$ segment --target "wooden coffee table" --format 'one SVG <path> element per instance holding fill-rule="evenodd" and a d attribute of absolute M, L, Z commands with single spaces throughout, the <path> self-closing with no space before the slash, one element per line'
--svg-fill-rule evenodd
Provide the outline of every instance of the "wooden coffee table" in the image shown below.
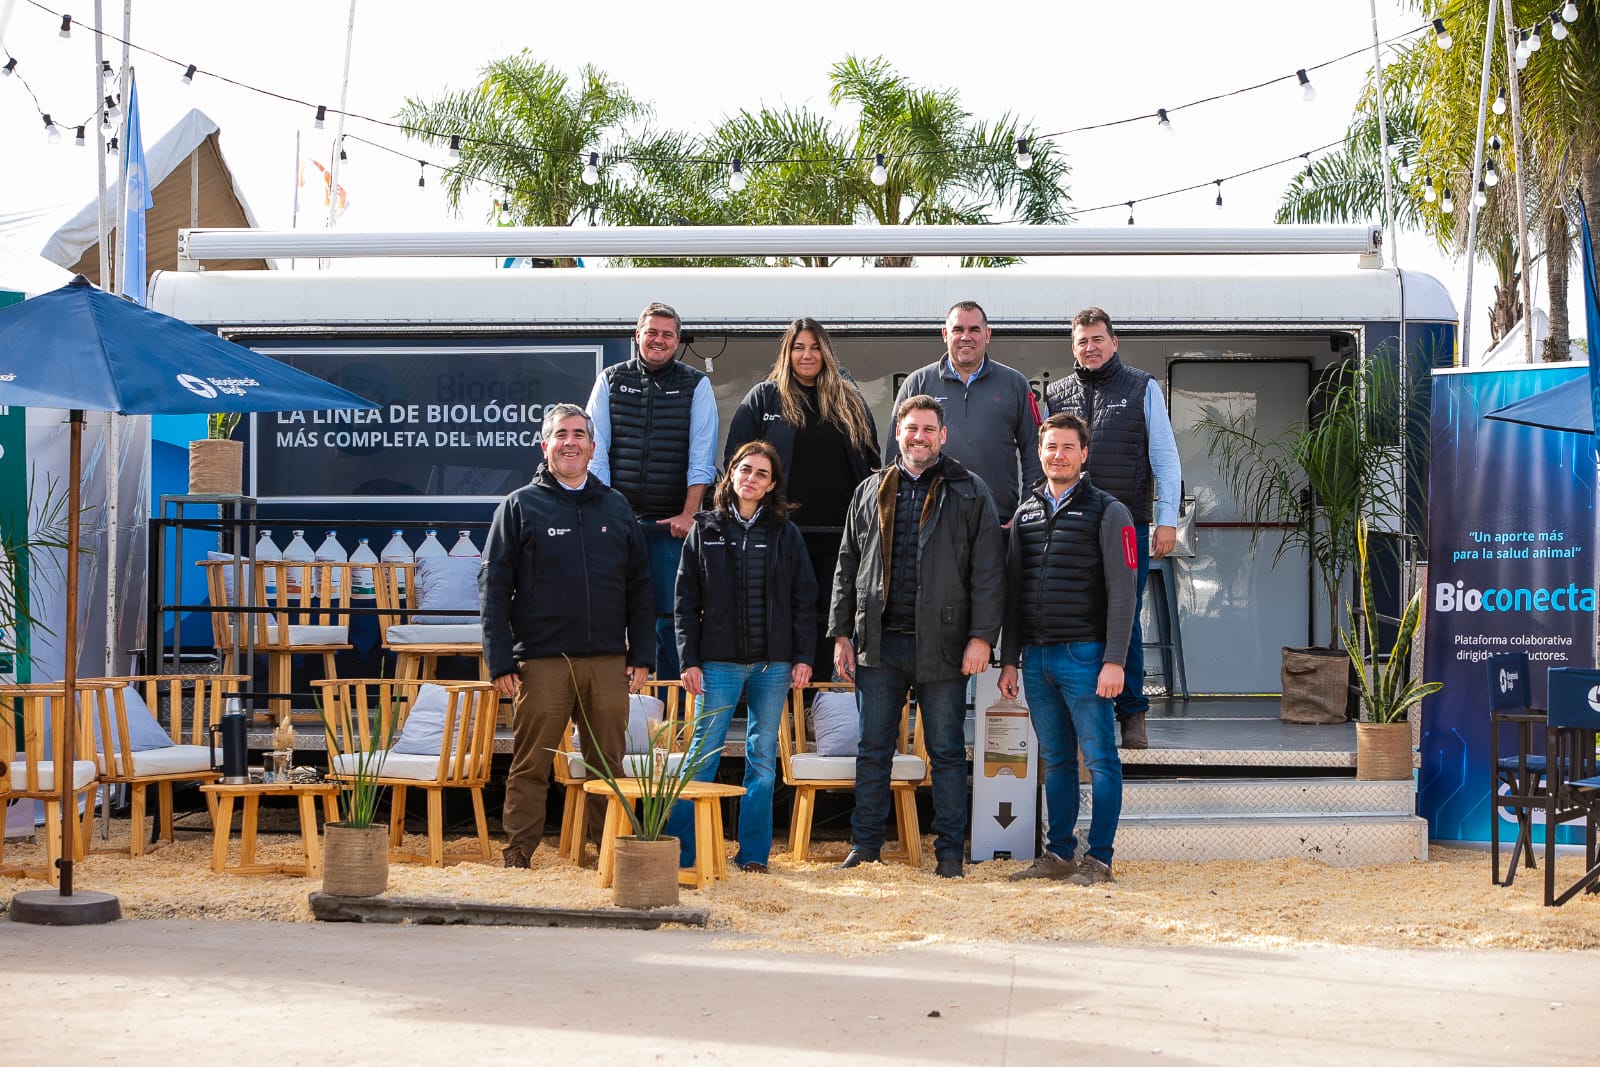
<path fill-rule="evenodd" d="M 679 869 L 679 884 L 699 888 L 717 879 L 726 877 L 727 862 L 720 802 L 721 798 L 741 796 L 745 793 L 744 787 L 719 783 L 691 782 L 684 787 L 678 799 L 693 804 L 696 845 L 695 866 Z M 615 843 L 618 836 L 629 832 L 630 824 L 621 799 L 608 783 L 600 780 L 584 782 L 584 793 L 609 797 L 598 863 L 598 885 L 602 888 L 612 887 L 615 871 Z M 630 803 L 639 799 L 641 792 L 638 778 L 617 779 L 617 785 Z"/>
<path fill-rule="evenodd" d="M 285 874 L 320 879 L 322 865 L 320 844 L 317 831 L 315 798 L 321 797 L 325 821 L 337 821 L 339 784 L 331 782 L 283 783 L 206 784 L 201 787 L 212 808 L 213 836 L 212 868 L 214 872 L 245 875 L 260 874 Z M 297 798 L 304 860 L 303 865 L 259 864 L 255 858 L 258 810 L 261 797 L 291 796 Z M 236 797 L 243 799 L 240 862 L 232 868 L 226 865 L 234 801 Z"/>

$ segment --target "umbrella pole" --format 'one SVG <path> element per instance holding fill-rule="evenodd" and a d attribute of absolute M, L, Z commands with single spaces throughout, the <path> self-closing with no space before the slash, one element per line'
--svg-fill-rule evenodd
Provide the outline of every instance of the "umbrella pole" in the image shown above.
<path fill-rule="evenodd" d="M 46 891 L 18 893 L 13 899 L 9 915 L 13 921 L 52 925 L 78 925 L 111 922 L 120 918 L 120 904 L 114 895 L 96 892 L 73 893 L 72 884 L 78 820 L 74 797 L 76 746 L 79 718 L 77 713 L 76 670 L 77 646 L 78 558 L 80 543 L 81 471 L 81 440 L 85 411 L 72 409 L 69 418 L 68 540 L 66 576 L 66 621 L 64 633 L 63 713 L 56 716 L 55 728 L 61 732 L 63 759 L 54 768 L 60 793 L 61 815 L 61 857 L 59 861 L 59 894 Z"/>

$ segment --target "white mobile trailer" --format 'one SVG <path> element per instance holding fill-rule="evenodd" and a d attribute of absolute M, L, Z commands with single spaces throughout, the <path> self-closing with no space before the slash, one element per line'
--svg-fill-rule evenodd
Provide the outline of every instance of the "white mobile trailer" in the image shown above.
<path fill-rule="evenodd" d="M 525 480 L 538 459 L 530 436 L 543 403 L 584 400 L 597 367 L 628 357 L 636 315 L 651 300 L 669 302 L 683 315 L 691 366 L 710 366 L 723 427 L 749 388 L 768 373 L 784 326 L 797 315 L 817 318 L 831 330 L 840 360 L 861 385 L 884 437 L 894 394 L 903 375 L 943 355 L 938 329 L 951 303 L 971 299 L 983 305 L 996 332 L 989 355 L 1022 371 L 1039 387 L 1070 368 L 1070 318 L 1085 305 L 1103 306 L 1116 320 L 1124 360 L 1158 376 L 1177 429 L 1187 491 L 1199 500 L 1199 554 L 1181 566 L 1182 616 L 1191 690 L 1216 693 L 1277 692 L 1279 646 L 1326 639 L 1313 629 L 1323 613 L 1302 560 L 1271 565 L 1270 539 L 1256 552 L 1192 427 L 1205 406 L 1254 415 L 1259 427 L 1273 431 L 1301 418 L 1312 382 L 1335 361 L 1397 351 L 1402 320 L 1409 365 L 1449 364 L 1454 348 L 1456 312 L 1442 285 L 1427 275 L 1356 267 L 1353 257 L 1187 258 L 1055 260 L 1049 269 L 551 269 L 420 275 L 362 275 L 305 271 L 162 273 L 151 282 L 150 306 L 330 377 L 385 404 L 384 424 L 287 425 L 272 415 L 255 420 L 246 490 L 261 498 L 264 514 L 362 514 L 376 529 L 392 518 L 486 518 L 496 496 Z M 387 415 L 415 407 L 425 444 L 391 434 Z M 484 420 L 494 403 L 520 421 L 488 425 Z M 318 434 L 312 448 L 294 445 L 295 433 Z M 425 422 L 429 407 L 440 409 L 442 430 Z"/>

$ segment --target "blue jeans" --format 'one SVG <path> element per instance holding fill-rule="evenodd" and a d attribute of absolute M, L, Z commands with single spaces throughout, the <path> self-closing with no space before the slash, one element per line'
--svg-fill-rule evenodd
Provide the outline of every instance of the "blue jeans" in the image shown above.
<path fill-rule="evenodd" d="M 879 666 L 857 665 L 856 691 L 861 723 L 861 739 L 856 765 L 855 804 L 852 819 L 852 845 L 872 854 L 882 850 L 885 824 L 891 813 L 891 774 L 902 709 L 909 689 L 915 689 L 932 769 L 933 821 L 937 857 L 963 857 L 968 816 L 967 765 L 963 728 L 968 680 L 965 676 L 923 683 L 916 679 L 916 639 L 914 635 L 884 633 Z"/>
<path fill-rule="evenodd" d="M 1047 849 L 1063 859 L 1073 859 L 1077 844 L 1074 831 L 1081 808 L 1076 754 L 1080 745 L 1091 780 L 1092 807 L 1087 854 L 1110 866 L 1113 855 L 1113 842 L 1122 804 L 1122 766 L 1117 749 L 1112 701 L 1095 694 L 1105 646 L 1097 641 L 1023 647 L 1021 666 L 1024 693 L 1039 742 L 1048 817 Z"/>
<path fill-rule="evenodd" d="M 773 801 L 780 720 L 791 682 L 791 664 L 784 662 L 760 662 L 747 665 L 729 662 L 708 662 L 702 665 L 704 695 L 697 699 L 695 730 L 690 753 L 709 752 L 711 757 L 693 778 L 698 781 L 712 781 L 716 775 L 730 719 L 742 694 L 748 698 L 744 786 L 746 793 L 739 803 L 737 864 L 769 862 L 773 833 Z M 695 839 L 691 802 L 677 802 L 667 824 L 666 832 L 680 840 L 680 866 L 694 865 Z"/>
<path fill-rule="evenodd" d="M 1142 624 L 1143 606 L 1150 568 L 1149 540 L 1150 524 L 1135 524 L 1134 529 L 1138 545 L 1137 590 L 1130 642 L 1124 663 L 1125 681 L 1124 689 L 1115 699 L 1115 715 L 1119 722 L 1133 715 L 1148 712 L 1150 704 L 1143 691 L 1145 657 Z"/>
<path fill-rule="evenodd" d="M 655 677 L 661 680 L 678 679 L 680 672 L 674 623 L 676 578 L 684 540 L 673 536 L 669 528 L 650 519 L 642 519 L 641 525 L 647 548 L 654 597 L 657 643 L 655 662 Z"/>

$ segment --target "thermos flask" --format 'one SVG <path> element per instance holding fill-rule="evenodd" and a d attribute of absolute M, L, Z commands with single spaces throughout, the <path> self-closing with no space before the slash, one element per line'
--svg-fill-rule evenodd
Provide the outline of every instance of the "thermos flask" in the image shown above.
<path fill-rule="evenodd" d="M 248 740 L 247 731 L 249 716 L 240 710 L 223 714 L 219 723 L 210 726 L 210 758 L 212 770 L 222 772 L 222 784 L 245 784 L 249 782 L 248 767 Z M 217 765 L 216 745 L 219 732 L 223 753 L 222 766 Z"/>

